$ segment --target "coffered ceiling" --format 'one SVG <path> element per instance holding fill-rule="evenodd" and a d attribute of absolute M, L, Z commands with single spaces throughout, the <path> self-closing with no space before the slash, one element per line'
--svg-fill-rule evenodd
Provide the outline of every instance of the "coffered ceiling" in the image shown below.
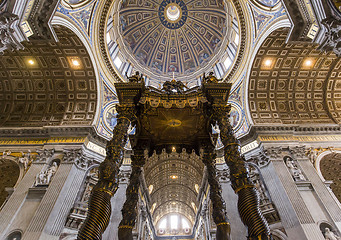
<path fill-rule="evenodd" d="M 152 212 L 153 219 L 156 223 L 164 216 L 170 213 L 180 213 L 188 218 L 193 225 L 197 210 L 198 205 L 197 200 L 198 188 L 201 184 L 204 167 L 202 161 L 195 153 L 189 154 L 184 150 L 180 154 L 175 152 L 168 154 L 164 151 L 159 155 L 155 154 L 147 160 L 144 169 L 145 177 L 147 185 L 153 190 L 150 193 L 151 200 L 150 204 Z"/>
<path fill-rule="evenodd" d="M 341 59 L 336 57 L 334 53 L 322 53 L 315 48 L 318 46 L 311 44 L 289 44 L 285 42 L 289 31 L 286 27 L 272 32 L 264 41 L 253 61 L 248 87 L 248 99 L 250 114 L 255 125 L 269 124 L 269 123 L 277 125 L 286 124 L 331 124 L 340 123 L 341 97 L 341 76 L 340 71 L 341 63 Z"/>
<path fill-rule="evenodd" d="M 63 125 L 90 125 L 94 119 L 97 101 L 97 86 L 94 68 L 87 51 L 80 39 L 70 30 L 61 26 L 54 27 L 60 42 L 49 42 L 45 41 L 37 42 L 23 42 L 24 49 L 6 53 L 0 57 L 0 127 L 32 127 Z"/>

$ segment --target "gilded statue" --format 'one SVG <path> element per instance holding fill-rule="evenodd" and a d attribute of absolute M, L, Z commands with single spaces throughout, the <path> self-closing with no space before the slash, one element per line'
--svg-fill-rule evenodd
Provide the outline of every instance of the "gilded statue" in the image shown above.
<path fill-rule="evenodd" d="M 177 93 L 182 94 L 187 87 L 180 81 L 177 81 L 174 79 L 170 81 L 167 81 L 163 84 L 162 91 L 164 91 L 168 94 Z"/>
<path fill-rule="evenodd" d="M 128 77 L 129 82 L 135 83 L 139 83 L 143 81 L 143 74 L 140 74 L 139 71 L 136 71 L 134 75 L 131 75 L 130 77 L 127 75 L 127 71 L 126 74 L 127 79 Z"/>
<path fill-rule="evenodd" d="M 219 80 L 213 75 L 213 72 L 209 72 L 209 75 L 207 76 L 206 77 L 204 72 L 203 77 L 203 79 L 202 77 L 204 83 L 218 83 Z"/>

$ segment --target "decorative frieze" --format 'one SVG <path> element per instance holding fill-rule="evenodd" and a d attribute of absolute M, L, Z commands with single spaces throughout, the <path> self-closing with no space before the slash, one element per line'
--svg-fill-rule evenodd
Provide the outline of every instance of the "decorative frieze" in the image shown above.
<path fill-rule="evenodd" d="M 12 24 L 20 18 L 16 15 L 8 12 L 4 12 L 0 14 L 0 54 L 2 54 L 6 50 L 12 51 L 21 49 L 24 47 L 19 43 L 21 42 L 17 41 L 13 33 L 15 32 L 13 28 L 12 29 Z"/>
<path fill-rule="evenodd" d="M 38 154 L 35 160 L 36 163 L 48 163 L 52 157 L 54 155 L 55 151 L 54 149 L 37 149 L 36 151 Z"/>
<path fill-rule="evenodd" d="M 74 163 L 77 167 L 78 168 L 85 170 L 92 166 L 94 163 L 95 165 L 95 159 L 91 157 L 86 156 L 82 149 L 65 149 L 63 150 L 64 154 L 63 161 L 65 163 Z"/>
<path fill-rule="evenodd" d="M 256 154 L 251 156 L 251 158 L 247 159 L 247 162 L 251 162 L 255 164 L 260 167 L 263 167 L 268 165 L 270 161 L 270 160 L 263 148 L 261 148 L 259 152 Z"/>

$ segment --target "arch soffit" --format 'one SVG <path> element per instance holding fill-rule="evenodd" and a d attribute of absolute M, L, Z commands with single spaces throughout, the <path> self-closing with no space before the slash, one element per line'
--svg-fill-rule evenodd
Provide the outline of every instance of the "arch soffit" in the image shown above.
<path fill-rule="evenodd" d="M 2 56 L 0 61 L 2 68 L 0 82 L 2 85 L 2 100 L 0 101 L 2 112 L 0 115 L 1 126 L 6 127 L 35 127 L 69 125 L 91 125 L 96 109 L 97 98 L 96 83 L 93 66 L 88 54 L 84 46 L 78 37 L 70 30 L 63 26 L 57 26 L 55 30 L 59 38 L 60 42 L 41 42 L 37 43 L 29 42 L 24 42 L 25 49 L 19 51 L 9 52 Z"/>
<path fill-rule="evenodd" d="M 57 11 L 52 19 L 51 24 L 52 25 L 60 25 L 65 27 L 71 30 L 80 40 L 83 44 L 86 49 L 88 54 L 89 54 L 93 67 L 95 73 L 97 89 L 97 98 L 96 111 L 95 116 L 92 122 L 92 125 L 94 125 L 99 121 L 101 109 L 100 107 L 102 98 L 100 97 L 102 92 L 100 87 L 102 86 L 98 65 L 98 61 L 97 56 L 98 55 L 93 52 L 93 48 L 89 40 L 89 36 L 84 33 L 74 22 L 70 21 L 63 15 L 58 12 Z"/>
<path fill-rule="evenodd" d="M 333 53 L 320 53 L 313 44 L 289 44 L 285 42 L 288 33 L 288 29 L 278 29 L 267 37 L 258 51 L 253 61 L 248 84 L 248 112 L 251 116 L 254 125 L 275 124 L 279 125 L 320 123 L 321 124 L 336 124 L 340 116 L 330 110 L 341 108 L 341 104 L 335 101 L 335 108 L 323 100 L 326 94 L 326 86 L 330 85 L 329 77 L 331 69 L 335 67 L 340 68 L 341 64 Z M 334 76 L 333 83 L 341 89 L 341 81 Z M 269 59 L 270 66 L 265 66 L 265 62 Z M 310 62 L 308 67 L 306 62 Z"/>
<path fill-rule="evenodd" d="M 249 57 L 250 64 L 247 64 L 246 74 L 245 89 L 244 93 L 245 105 L 245 110 L 246 118 L 250 125 L 254 125 L 254 123 L 251 116 L 248 101 L 249 103 L 248 97 L 249 85 L 250 75 L 252 67 L 252 64 L 257 54 L 263 43 L 270 34 L 278 29 L 283 28 L 290 28 L 291 24 L 288 18 L 284 19 L 279 19 L 275 22 L 265 31 L 262 34 L 259 38 L 256 44 L 254 45 L 252 53 Z"/>

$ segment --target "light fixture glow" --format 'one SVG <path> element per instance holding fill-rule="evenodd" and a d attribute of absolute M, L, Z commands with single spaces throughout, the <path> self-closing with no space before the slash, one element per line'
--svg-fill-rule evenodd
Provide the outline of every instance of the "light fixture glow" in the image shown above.
<path fill-rule="evenodd" d="M 35 62 L 31 59 L 29 59 L 28 62 L 30 65 L 34 65 Z"/>
<path fill-rule="evenodd" d="M 272 63 L 272 60 L 268 59 L 264 61 L 264 65 L 268 67 L 270 67 Z"/>
<path fill-rule="evenodd" d="M 174 4 L 170 4 L 167 9 L 166 11 L 166 15 L 169 20 L 171 21 L 175 21 L 179 19 L 180 15 L 180 10 L 178 6 Z"/>
<path fill-rule="evenodd" d="M 80 67 L 80 63 L 77 59 L 73 59 L 72 62 L 73 65 L 78 67 L 79 65 Z"/>
<path fill-rule="evenodd" d="M 171 225 L 171 229 L 177 229 L 178 227 L 178 216 L 177 215 L 173 215 L 170 217 Z"/>
<path fill-rule="evenodd" d="M 310 59 L 306 59 L 303 64 L 304 64 L 305 67 L 311 67 L 313 65 L 313 61 Z"/>
<path fill-rule="evenodd" d="M 171 178 L 175 180 L 176 179 L 179 177 L 175 175 L 172 175 Z"/>

